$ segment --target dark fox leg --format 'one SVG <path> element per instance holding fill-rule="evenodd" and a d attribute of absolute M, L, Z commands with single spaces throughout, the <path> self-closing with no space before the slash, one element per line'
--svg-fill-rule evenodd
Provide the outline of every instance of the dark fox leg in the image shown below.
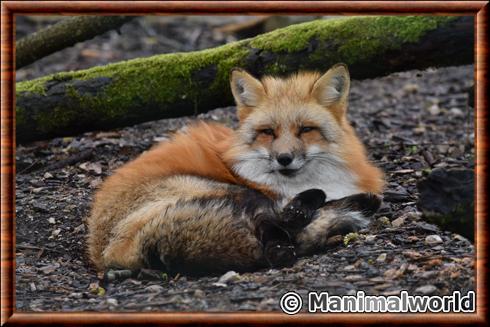
<path fill-rule="evenodd" d="M 310 223 L 317 209 L 321 207 L 325 202 L 326 195 L 323 191 L 316 189 L 312 189 L 301 193 L 294 197 L 284 208 L 279 214 L 262 214 L 256 217 L 257 234 L 259 238 L 264 246 L 264 256 L 270 266 L 288 266 L 295 262 L 297 258 L 294 243 L 297 233 Z"/>
<path fill-rule="evenodd" d="M 288 230 L 294 233 L 302 229 L 310 223 L 315 214 L 315 212 L 325 204 L 326 196 L 322 190 L 318 189 L 311 189 L 300 193 L 293 198 L 283 209 L 280 215 L 280 224 Z"/>
<path fill-rule="evenodd" d="M 327 239 L 331 236 L 336 235 L 341 235 L 356 231 L 367 226 L 370 222 L 370 218 L 379 208 L 381 204 L 381 198 L 375 194 L 367 193 L 361 193 L 335 200 L 329 201 L 321 208 L 317 210 L 311 223 L 300 232 L 296 236 L 295 242 L 297 251 L 299 255 L 305 255 L 310 254 L 325 248 Z"/>

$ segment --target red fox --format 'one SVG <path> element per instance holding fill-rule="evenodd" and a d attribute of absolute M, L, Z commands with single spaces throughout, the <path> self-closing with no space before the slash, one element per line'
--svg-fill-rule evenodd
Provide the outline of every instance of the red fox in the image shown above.
<path fill-rule="evenodd" d="M 101 270 L 112 268 L 137 269 L 145 267 L 165 270 L 171 273 L 201 274 L 222 272 L 230 270 L 247 271 L 265 267 L 290 265 L 299 257 L 324 249 L 328 236 L 355 231 L 366 226 L 382 201 L 379 196 L 384 184 L 382 172 L 368 161 L 365 150 L 346 117 L 350 79 L 346 65 L 338 64 L 322 75 L 315 72 L 300 72 L 286 78 L 266 76 L 259 80 L 242 69 L 232 70 L 230 81 L 240 123 L 236 131 L 221 125 L 201 122 L 175 134 L 171 140 L 163 142 L 117 170 L 102 185 L 96 196 L 88 222 L 88 247 L 91 260 Z"/>

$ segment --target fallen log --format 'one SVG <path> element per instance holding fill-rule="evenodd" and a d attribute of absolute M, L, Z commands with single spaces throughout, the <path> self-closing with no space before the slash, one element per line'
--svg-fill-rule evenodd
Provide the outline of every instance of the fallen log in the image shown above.
<path fill-rule="evenodd" d="M 234 67 L 243 67 L 254 75 L 271 74 L 283 75 L 302 69 L 325 71 L 333 64 L 343 62 L 349 65 L 352 78 L 359 79 L 377 77 L 398 71 L 431 67 L 468 64 L 473 63 L 473 17 L 441 16 L 395 17 L 382 16 L 378 17 L 356 17 L 315 21 L 291 26 L 252 38 L 211 49 L 195 52 L 166 54 L 131 60 L 85 70 L 55 74 L 30 81 L 16 83 L 16 126 L 18 142 L 25 142 L 58 136 L 71 135 L 90 130 L 104 130 L 152 120 L 196 114 L 233 103 L 228 83 L 230 70 Z"/>
<path fill-rule="evenodd" d="M 127 16 L 78 16 L 65 19 L 57 23 L 25 37 L 16 42 L 16 70 L 30 64 L 48 55 L 66 48 L 80 42 L 91 39 L 110 30 L 119 28 L 134 17 Z"/>

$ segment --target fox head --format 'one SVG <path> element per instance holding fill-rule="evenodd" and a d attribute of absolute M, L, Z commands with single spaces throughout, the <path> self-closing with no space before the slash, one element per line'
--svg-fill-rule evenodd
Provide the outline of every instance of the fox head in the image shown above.
<path fill-rule="evenodd" d="M 259 81 L 244 70 L 234 69 L 230 77 L 231 89 L 237 105 L 237 111 L 240 122 L 235 142 L 227 155 L 231 159 L 233 170 L 242 177 L 257 183 L 266 185 L 288 197 L 311 188 L 319 188 L 324 190 L 328 197 L 335 198 L 361 192 L 356 175 L 349 162 L 359 156 L 365 160 L 363 148 L 346 118 L 346 114 L 350 81 L 348 69 L 344 64 L 336 64 L 323 75 L 315 72 L 300 72 L 285 78 L 266 76 Z"/>

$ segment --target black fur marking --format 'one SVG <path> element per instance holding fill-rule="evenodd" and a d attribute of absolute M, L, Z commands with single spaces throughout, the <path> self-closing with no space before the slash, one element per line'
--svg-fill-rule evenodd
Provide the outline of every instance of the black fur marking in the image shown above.
<path fill-rule="evenodd" d="M 284 244 L 280 242 L 268 242 L 264 247 L 264 256 L 268 263 L 270 267 L 278 267 L 276 268 L 283 267 L 292 266 L 296 262 L 297 258 L 294 246 L 290 244 Z"/>
<path fill-rule="evenodd" d="M 337 200 L 328 201 L 325 205 L 325 207 L 332 207 L 345 209 L 351 211 L 357 211 L 361 212 L 365 216 L 369 217 L 375 214 L 378 210 L 382 202 L 381 197 L 375 194 L 371 193 L 360 193 L 354 195 L 345 197 Z"/>
<path fill-rule="evenodd" d="M 240 191 L 236 192 L 231 196 L 230 201 L 232 205 L 234 215 L 238 216 L 243 213 L 250 216 L 254 216 L 257 211 L 274 213 L 274 201 L 262 193 L 258 191 L 251 189 L 241 189 Z"/>
<path fill-rule="evenodd" d="M 254 217 L 256 228 L 256 235 L 263 245 L 263 251 L 266 262 L 270 267 L 280 267 L 292 265 L 296 260 L 296 254 L 292 238 L 288 231 L 281 227 L 275 214 L 262 213 Z"/>
<path fill-rule="evenodd" d="M 311 189 L 300 193 L 293 198 L 284 208 L 281 214 L 281 223 L 285 228 L 296 231 L 303 228 L 311 222 L 317 209 L 318 209 L 324 205 L 326 197 L 325 193 L 319 189 Z"/>
<path fill-rule="evenodd" d="M 156 245 L 149 246 L 145 244 L 143 244 L 143 250 L 145 254 L 144 257 L 145 266 L 148 268 L 157 270 L 166 271 L 169 269 L 161 259 L 160 256 L 160 251 L 158 250 L 158 246 Z"/>

